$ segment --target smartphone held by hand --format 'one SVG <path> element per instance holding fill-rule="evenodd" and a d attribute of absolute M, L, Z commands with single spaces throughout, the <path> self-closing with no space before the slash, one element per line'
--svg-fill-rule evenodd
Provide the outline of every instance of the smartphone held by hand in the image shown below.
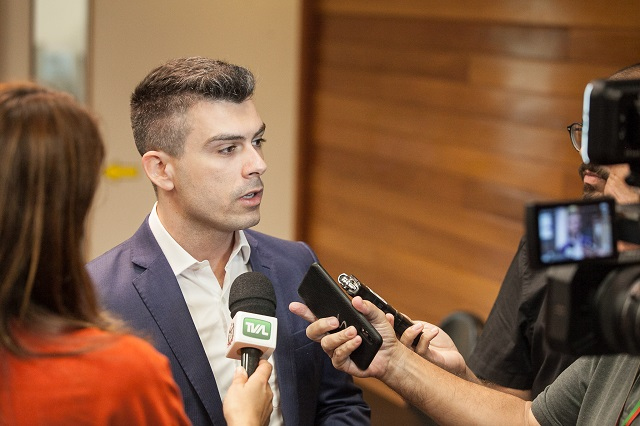
<path fill-rule="evenodd" d="M 365 370 L 374 358 L 382 343 L 382 338 L 378 332 L 368 321 L 364 316 L 353 307 L 350 296 L 333 279 L 321 265 L 316 262 L 311 265 L 300 285 L 298 291 L 300 296 L 315 316 L 319 318 L 330 317 L 336 317 L 339 322 L 339 326 L 335 331 L 341 330 L 353 325 L 362 339 L 362 344 L 351 354 L 351 358 L 360 370 Z"/>

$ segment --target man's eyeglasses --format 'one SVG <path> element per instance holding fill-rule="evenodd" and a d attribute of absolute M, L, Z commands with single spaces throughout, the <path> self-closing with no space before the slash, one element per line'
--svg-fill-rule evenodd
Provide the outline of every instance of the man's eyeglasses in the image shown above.
<path fill-rule="evenodd" d="M 568 126 L 567 127 L 573 146 L 579 152 L 581 148 L 582 134 L 582 123 L 576 122 Z"/>

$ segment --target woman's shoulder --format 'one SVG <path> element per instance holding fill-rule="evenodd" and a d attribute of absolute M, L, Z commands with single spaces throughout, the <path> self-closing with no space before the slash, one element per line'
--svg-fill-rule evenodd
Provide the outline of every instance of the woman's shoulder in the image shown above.
<path fill-rule="evenodd" d="M 9 387 L 13 406 L 17 407 L 14 416 L 23 420 L 17 424 L 44 424 L 40 419 L 49 419 L 51 424 L 57 423 L 50 419 L 66 419 L 67 424 L 189 424 L 183 409 L 179 390 L 173 380 L 168 359 L 158 352 L 149 342 L 137 337 L 91 328 L 87 328 L 53 336 L 22 335 L 30 344 L 30 348 L 39 352 L 37 356 L 9 356 Z M 0 390 L 0 411 L 4 409 L 2 394 Z M 26 406 L 38 408 L 26 413 Z M 68 421 L 70 419 L 84 419 L 76 422 Z"/>
<path fill-rule="evenodd" d="M 81 372 L 87 381 L 99 381 L 109 377 L 109 382 L 115 386 L 129 384 L 133 381 L 140 382 L 147 380 L 166 381 L 170 372 L 168 359 L 157 351 L 149 342 L 133 335 L 108 331 L 91 327 L 74 331 L 53 337 L 41 337 L 37 340 L 30 338 L 26 338 L 34 344 L 29 346 L 44 355 L 47 363 L 72 369 Z"/>
<path fill-rule="evenodd" d="M 108 332 L 100 330 L 91 329 L 86 333 L 88 337 L 93 337 L 87 340 L 88 344 L 88 351 L 87 356 L 93 358 L 95 362 L 103 364 L 103 368 L 110 364 L 116 370 L 128 369 L 129 375 L 136 371 L 143 373 L 147 373 L 157 371 L 148 367 L 157 366 L 164 370 L 169 364 L 168 359 L 157 351 L 148 341 L 134 335 Z"/>

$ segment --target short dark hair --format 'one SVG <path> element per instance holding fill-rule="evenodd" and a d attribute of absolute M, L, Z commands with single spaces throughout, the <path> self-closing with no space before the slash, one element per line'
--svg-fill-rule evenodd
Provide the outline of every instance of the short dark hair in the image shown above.
<path fill-rule="evenodd" d="M 180 156 L 183 151 L 185 138 L 188 131 L 188 124 L 186 120 L 186 113 L 195 103 L 204 100 L 240 103 L 250 98 L 253 94 L 255 83 L 253 74 L 246 68 L 221 61 L 202 57 L 189 57 L 171 60 L 153 70 L 138 84 L 131 97 L 131 123 L 136 147 L 141 155 L 151 150 L 163 151 L 173 156 Z"/>
<path fill-rule="evenodd" d="M 609 80 L 625 80 L 640 79 L 640 62 L 632 65 L 625 67 L 619 70 L 609 77 Z"/>

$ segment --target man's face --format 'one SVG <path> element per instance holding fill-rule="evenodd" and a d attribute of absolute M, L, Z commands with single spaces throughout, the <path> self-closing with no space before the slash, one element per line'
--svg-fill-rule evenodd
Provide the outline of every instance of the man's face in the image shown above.
<path fill-rule="evenodd" d="M 263 192 L 261 177 L 267 167 L 263 157 L 262 146 L 265 127 L 252 100 L 247 100 L 239 104 L 225 101 L 202 101 L 194 105 L 187 113 L 187 124 L 190 130 L 185 142 L 183 154 L 178 158 L 170 157 L 173 172 L 174 194 L 176 213 L 193 229 L 203 229 L 227 232 L 248 228 L 257 224 L 260 219 L 259 209 Z"/>
<path fill-rule="evenodd" d="M 579 233 L 581 226 L 581 218 L 580 214 L 577 214 L 573 213 L 568 216 L 568 228 L 570 235 L 576 235 Z"/>

